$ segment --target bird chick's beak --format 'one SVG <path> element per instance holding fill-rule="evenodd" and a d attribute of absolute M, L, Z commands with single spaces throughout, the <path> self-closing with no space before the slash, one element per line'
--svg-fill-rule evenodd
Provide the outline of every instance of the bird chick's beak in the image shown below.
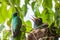
<path fill-rule="evenodd" d="M 34 21 L 38 19 L 36 18 L 31 19 Z"/>
<path fill-rule="evenodd" d="M 35 21 L 35 19 L 31 19 L 34 21 Z"/>

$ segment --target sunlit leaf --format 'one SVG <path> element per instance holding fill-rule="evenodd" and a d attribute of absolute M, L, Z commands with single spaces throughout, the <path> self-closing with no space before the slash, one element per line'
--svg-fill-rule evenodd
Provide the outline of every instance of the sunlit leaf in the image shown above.
<path fill-rule="evenodd" d="M 9 6 L 10 4 L 9 0 L 5 0 L 5 1 Z"/>
<path fill-rule="evenodd" d="M 38 6 L 40 6 L 42 2 L 42 0 L 36 0 Z"/>
<path fill-rule="evenodd" d="M 2 21 L 6 20 L 7 16 L 8 18 L 7 9 L 7 4 L 4 2 L 6 1 L 2 2 L 0 9 L 1 10 L 0 13 L 1 16 L 0 17 L 1 18 L 0 22 L 4 22 Z"/>
<path fill-rule="evenodd" d="M 32 2 L 31 6 L 34 11 L 34 7 L 36 2 L 34 2 L 36 1 Z"/>
<path fill-rule="evenodd" d="M 54 0 L 56 4 L 57 2 L 58 4 L 58 0 Z"/>
<path fill-rule="evenodd" d="M 1 3 L 3 1 L 1 0 L 0 0 Z"/>
<path fill-rule="evenodd" d="M 46 22 L 50 25 L 53 21 L 54 15 L 54 13 L 50 10 L 44 9 L 42 15 L 43 22 L 47 23 Z"/>
<path fill-rule="evenodd" d="M 41 16 L 40 12 L 38 8 L 36 8 L 34 12 L 35 13 L 35 17 L 39 17 L 37 18 L 41 17 Z"/>
<path fill-rule="evenodd" d="M 32 25 L 30 21 L 27 21 L 25 22 L 26 26 L 26 32 L 30 32 L 32 29 Z"/>
<path fill-rule="evenodd" d="M 15 0 L 10 0 L 10 5 L 14 6 L 15 2 Z"/>
<path fill-rule="evenodd" d="M 20 4 L 20 0 L 15 0 L 15 3 L 18 7 Z"/>
<path fill-rule="evenodd" d="M 10 19 L 7 21 L 7 25 L 11 28 L 11 23 L 12 19 Z"/>
<path fill-rule="evenodd" d="M 21 31 L 25 32 L 26 30 L 26 25 L 22 25 L 21 30 Z"/>
<path fill-rule="evenodd" d="M 26 16 L 27 12 L 27 5 L 23 5 L 22 10 L 22 12 L 23 16 Z"/>
<path fill-rule="evenodd" d="M 42 4 L 44 9 L 41 16 L 42 16 L 43 22 L 46 22 L 50 25 L 53 21 L 54 16 L 54 12 L 52 10 L 52 0 L 43 0 L 43 3 Z"/>
<path fill-rule="evenodd" d="M 29 1 L 31 0 L 25 0 L 25 3 L 28 4 L 29 4 Z"/>
<path fill-rule="evenodd" d="M 43 4 L 42 4 L 44 8 L 48 8 L 46 7 L 52 8 L 52 0 L 43 0 Z"/>
<path fill-rule="evenodd" d="M 35 15 L 35 17 L 41 17 L 40 10 L 39 12 L 39 7 L 36 1 L 35 1 L 33 2 L 32 2 L 31 6 L 33 11 Z"/>
<path fill-rule="evenodd" d="M 1 24 L 4 20 L 3 21 L 3 17 L 0 11 L 0 22 Z M 1 12 L 1 8 L 0 6 L 0 10 Z"/>
<path fill-rule="evenodd" d="M 8 11 L 8 18 L 11 18 L 13 13 L 15 12 L 15 8 L 14 7 L 10 7 L 7 11 Z"/>

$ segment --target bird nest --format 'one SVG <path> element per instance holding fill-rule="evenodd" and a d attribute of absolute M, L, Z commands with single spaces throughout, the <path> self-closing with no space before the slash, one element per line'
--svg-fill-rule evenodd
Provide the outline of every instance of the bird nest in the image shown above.
<path fill-rule="evenodd" d="M 55 32 L 55 34 L 50 32 L 49 28 L 44 28 L 40 29 L 36 29 L 32 30 L 29 34 L 28 32 L 28 36 L 27 40 L 58 40 L 59 34 L 58 36 Z"/>

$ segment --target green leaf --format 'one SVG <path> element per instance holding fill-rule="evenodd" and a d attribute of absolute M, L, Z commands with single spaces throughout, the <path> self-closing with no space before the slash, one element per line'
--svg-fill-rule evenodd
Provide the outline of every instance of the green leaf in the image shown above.
<path fill-rule="evenodd" d="M 17 5 L 15 6 L 20 6 L 20 0 L 5 0 L 8 5 L 14 6 Z"/>
<path fill-rule="evenodd" d="M 51 9 L 52 9 L 52 0 L 43 0 L 43 3 L 42 4 L 44 8 L 48 8 L 47 7 Z"/>
<path fill-rule="evenodd" d="M 0 0 L 1 3 L 3 1 L 1 0 Z"/>
<path fill-rule="evenodd" d="M 25 32 L 22 32 L 20 39 L 21 40 L 25 40 L 26 36 L 25 38 Z"/>
<path fill-rule="evenodd" d="M 1 10 L 2 16 L 5 18 L 3 19 L 7 18 L 8 14 L 7 13 L 7 5 L 4 3 L 3 3 L 1 8 L 2 12 Z"/>
<path fill-rule="evenodd" d="M 36 8 L 34 12 L 35 13 L 35 17 L 40 18 L 41 16 L 40 12 L 38 8 Z"/>
<path fill-rule="evenodd" d="M 23 5 L 22 10 L 23 16 L 26 16 L 27 12 L 27 5 Z"/>
<path fill-rule="evenodd" d="M 39 12 L 39 7 L 36 1 L 35 1 L 33 2 L 32 2 L 31 6 L 33 11 L 35 15 L 35 17 L 39 17 L 37 18 L 41 17 L 40 10 Z"/>
<path fill-rule="evenodd" d="M 30 21 L 29 20 L 25 22 L 26 26 L 26 32 L 30 32 L 32 29 L 32 25 Z"/>
<path fill-rule="evenodd" d="M 1 24 L 4 20 L 3 21 L 3 17 L 0 11 L 0 22 Z M 1 12 L 1 8 L 0 6 L 0 10 Z"/>
<path fill-rule="evenodd" d="M 44 9 L 42 15 L 41 15 L 44 23 L 45 22 L 46 24 L 46 21 L 49 25 L 53 22 L 54 14 L 52 10 Z"/>
<path fill-rule="evenodd" d="M 36 1 L 35 1 L 31 3 L 32 10 L 34 10 L 34 8 Z"/>
<path fill-rule="evenodd" d="M 45 17 L 46 10 L 43 10 L 42 15 L 41 15 L 44 23 L 45 21 L 46 23 L 46 15 Z"/>
<path fill-rule="evenodd" d="M 1 15 L 0 13 L 0 24 L 4 22 L 4 20 L 2 16 Z"/>
<path fill-rule="evenodd" d="M 43 22 L 46 22 L 50 25 L 53 21 L 54 16 L 54 12 L 52 10 L 52 0 L 43 0 L 43 3 L 42 4 L 44 9 L 41 16 L 42 16 Z"/>
<path fill-rule="evenodd" d="M 23 32 L 27 31 L 26 30 L 26 25 L 22 25 L 21 30 Z"/>
<path fill-rule="evenodd" d="M 0 10 L 0 20 L 1 18 L 0 23 L 1 23 L 6 20 L 7 16 L 8 18 L 7 9 L 7 5 L 5 1 L 3 3 L 2 1 L 2 6 L 0 8 L 1 12 Z"/>
<path fill-rule="evenodd" d="M 10 5 L 10 4 L 9 0 L 5 0 L 6 4 L 9 5 Z M 2 0 L 2 2 L 3 2 L 3 1 Z"/>
<path fill-rule="evenodd" d="M 34 7 L 37 6 L 37 7 L 41 5 L 42 1 L 43 0 L 35 0 L 37 1 L 33 1 L 31 4 L 32 9 L 34 10 Z"/>
<path fill-rule="evenodd" d="M 55 3 L 58 3 L 58 0 L 54 0 Z"/>
<path fill-rule="evenodd" d="M 7 24 L 9 27 L 10 28 L 11 28 L 11 24 L 12 18 L 10 18 L 7 22 Z"/>
<path fill-rule="evenodd" d="M 15 5 L 15 0 L 10 0 L 10 5 L 13 6 Z"/>
<path fill-rule="evenodd" d="M 15 0 L 15 5 L 20 6 L 20 0 Z"/>
<path fill-rule="evenodd" d="M 17 9 L 18 12 L 20 17 L 22 20 L 23 21 L 24 16 L 23 9 L 18 6 Z"/>
<path fill-rule="evenodd" d="M 27 10 L 27 3 L 28 5 L 30 0 L 25 0 L 25 6 L 24 4 L 22 8 L 24 15 L 25 16 L 26 16 Z"/>
<path fill-rule="evenodd" d="M 8 18 L 11 18 L 13 12 L 13 8 L 11 6 L 8 11 L 7 9 L 8 13 Z"/>
<path fill-rule="evenodd" d="M 40 6 L 42 2 L 42 0 L 36 0 L 38 6 Z"/>
<path fill-rule="evenodd" d="M 26 30 L 26 26 L 27 25 L 23 24 L 20 30 L 22 31 L 21 35 L 20 40 L 25 40 L 25 36 Z"/>
<path fill-rule="evenodd" d="M 31 0 L 25 0 L 25 4 L 29 4 L 29 1 Z"/>

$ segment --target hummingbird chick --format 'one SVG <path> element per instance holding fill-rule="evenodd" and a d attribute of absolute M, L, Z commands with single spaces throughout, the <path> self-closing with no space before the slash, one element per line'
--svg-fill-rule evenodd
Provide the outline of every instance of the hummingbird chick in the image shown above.
<path fill-rule="evenodd" d="M 43 28 L 48 27 L 48 24 L 44 24 L 42 21 L 42 18 L 34 18 L 32 19 L 34 23 L 34 29 Z"/>

